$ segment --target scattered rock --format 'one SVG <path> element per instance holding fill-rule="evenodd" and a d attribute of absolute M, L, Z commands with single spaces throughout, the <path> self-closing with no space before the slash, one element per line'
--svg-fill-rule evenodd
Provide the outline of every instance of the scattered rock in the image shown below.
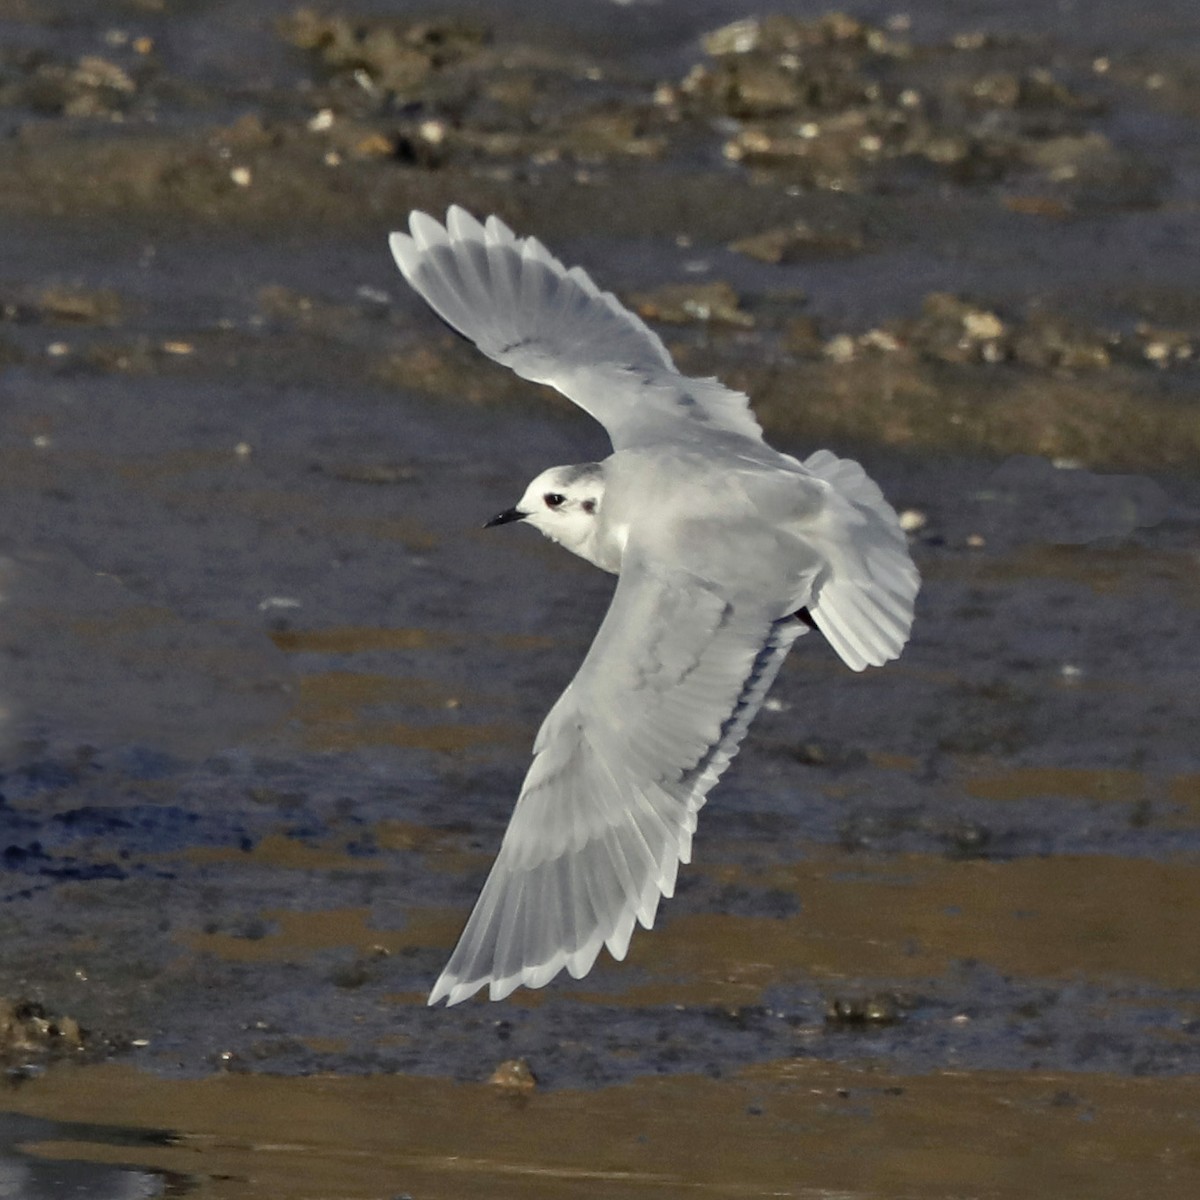
<path fill-rule="evenodd" d="M 1136 329 L 1136 335 L 1132 342 L 1135 354 L 1139 353 L 1143 360 L 1157 368 L 1164 369 L 1174 366 L 1192 365 L 1197 359 L 1197 336 L 1185 331 L 1157 329 L 1145 323 L 1139 323 Z"/>
<path fill-rule="evenodd" d="M 489 1084 L 507 1093 L 517 1095 L 527 1095 L 533 1092 L 537 1086 L 537 1080 L 525 1059 L 519 1058 L 505 1061 L 497 1066 L 488 1080 Z"/>
<path fill-rule="evenodd" d="M 1096 114 L 1104 111 L 1104 103 L 1096 96 L 1087 95 L 1072 89 L 1058 79 L 1050 70 L 1039 66 L 1016 71 L 1002 70 L 987 72 L 974 78 L 964 90 L 964 97 L 968 104 L 981 108 L 1044 110 L 1059 110 Z"/>
<path fill-rule="evenodd" d="M 802 765 L 840 770 L 844 770 L 865 765 L 867 761 L 867 754 L 859 748 L 828 741 L 809 740 L 798 745 L 792 751 L 793 759 Z"/>
<path fill-rule="evenodd" d="M 777 14 L 742 19 L 720 28 L 705 36 L 703 43 L 706 52 L 715 57 L 756 53 L 778 54 L 836 46 L 868 46 L 880 50 L 895 48 L 884 30 L 870 26 L 855 18 L 839 12 L 831 12 L 813 20 Z"/>
<path fill-rule="evenodd" d="M 807 315 L 790 317 L 784 325 L 781 342 L 783 349 L 788 353 L 799 357 L 813 359 L 822 357 L 824 350 L 824 342 L 819 321 L 814 317 Z"/>
<path fill-rule="evenodd" d="M 780 227 L 739 239 L 730 245 L 730 249 L 770 264 L 785 264 L 821 258 L 850 256 L 859 253 L 864 249 L 864 241 L 860 235 L 818 231 L 802 221 L 789 226 Z"/>
<path fill-rule="evenodd" d="M 1011 341 L 1011 355 L 1018 362 L 1025 366 L 1037 369 L 1060 369 L 1069 371 L 1106 369 L 1112 362 L 1112 351 L 1118 340 L 1113 336 L 1078 329 L 1061 317 L 1036 313 L 1014 335 Z"/>
<path fill-rule="evenodd" d="M 826 1025 L 838 1027 L 850 1027 L 885 1026 L 897 1023 L 901 1018 L 901 1004 L 899 998 L 892 992 L 878 992 L 867 995 L 833 997 L 827 1001 L 825 1013 Z"/>
<path fill-rule="evenodd" d="M 26 69 L 23 77 L 7 86 L 0 85 L 0 103 L 18 103 L 42 115 L 78 118 L 119 118 L 131 109 L 139 91 L 139 82 L 134 75 L 116 63 L 98 56 L 89 55 L 81 57 L 74 65 L 30 57 L 22 64 Z M 145 73 L 144 63 L 139 69 L 140 75 Z"/>
<path fill-rule="evenodd" d="M 1008 328 L 998 315 L 991 311 L 977 307 L 951 294 L 931 293 L 924 299 L 921 317 L 903 330 L 902 339 L 924 356 L 954 363 L 976 362 L 995 363 L 1009 357 Z"/>
<path fill-rule="evenodd" d="M 279 24 L 280 35 L 292 44 L 312 54 L 327 77 L 345 77 L 362 92 L 400 101 L 415 98 L 432 74 L 477 54 L 491 40 L 488 28 L 467 20 L 416 21 L 356 20 L 341 16 L 325 16 L 303 7 Z"/>
<path fill-rule="evenodd" d="M 962 819 L 946 830 L 943 836 L 947 857 L 958 860 L 978 859 L 986 857 L 992 838 L 991 830 L 977 821 L 969 819 Z"/>
<path fill-rule="evenodd" d="M 909 178 L 914 166 L 931 167 L 961 185 L 976 185 L 1036 173 L 1071 193 L 1073 202 L 1093 203 L 1112 182 L 1120 183 L 1120 204 L 1140 203 L 1161 182 L 1148 176 L 1131 154 L 1116 149 L 1090 123 L 1105 112 L 1105 100 L 1089 89 L 1094 73 L 1075 86 L 1037 62 L 1013 66 L 1011 47 L 996 39 L 971 37 L 936 46 L 913 46 L 897 28 L 883 29 L 835 12 L 815 21 L 781 16 L 742 20 L 713 32 L 703 42 L 709 59 L 694 66 L 677 85 L 661 85 L 656 96 L 680 116 L 736 123 L 724 145 L 725 158 L 809 187 L 842 191 L 885 190 Z"/>
<path fill-rule="evenodd" d="M 666 285 L 651 292 L 633 296 L 633 303 L 638 313 L 647 319 L 673 324 L 709 323 L 747 329 L 754 326 L 754 317 L 740 308 L 737 294 L 731 285 L 723 281 L 713 281 Z"/>
<path fill-rule="evenodd" d="M 70 1056 L 83 1050 L 87 1035 L 73 1017 L 52 1015 L 41 1003 L 28 1000 L 11 1001 L 0 999 L 0 1056 L 7 1060 L 34 1058 L 58 1058 Z"/>
<path fill-rule="evenodd" d="M 1082 372 L 1104 370 L 1120 360 L 1130 365 L 1182 368 L 1196 363 L 1195 337 L 1185 331 L 1160 331 L 1140 323 L 1132 337 L 1109 331 L 1080 328 L 1063 317 L 1034 309 L 1022 320 L 1009 319 L 992 310 L 950 293 L 930 293 L 923 301 L 921 314 L 915 319 L 898 321 L 856 335 L 837 333 L 821 342 L 821 355 L 837 364 L 847 364 L 869 354 L 899 355 L 930 362 L 960 365 L 1012 363 L 1037 371 Z M 815 325 L 789 326 L 785 336 L 790 347 L 802 353 L 817 335 Z"/>
<path fill-rule="evenodd" d="M 37 307 L 42 319 L 54 322 L 77 324 L 106 325 L 115 324 L 123 313 L 123 306 L 119 296 L 115 292 L 105 289 L 94 290 L 72 285 L 55 285 L 45 289 L 37 299 Z"/>

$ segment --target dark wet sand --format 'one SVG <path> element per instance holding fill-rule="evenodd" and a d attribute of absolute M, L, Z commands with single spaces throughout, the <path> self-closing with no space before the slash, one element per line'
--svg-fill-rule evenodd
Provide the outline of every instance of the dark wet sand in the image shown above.
<path fill-rule="evenodd" d="M 363 22 L 294 17 L 292 5 L 97 3 L 0 5 L 0 216 L 6 225 L 0 275 L 0 710 L 0 1027 L 9 1088 L 0 1109 L 0 1183 L 23 1195 L 275 1197 L 734 1195 L 1188 1197 L 1200 1194 L 1200 688 L 1200 138 L 1200 24 L 1188 5 L 1096 6 L 1087 24 L 1022 3 L 972 18 L 948 5 L 905 24 L 880 4 L 823 24 L 783 22 L 700 40 L 744 11 L 736 5 L 586 5 L 568 29 L 508 4 L 417 29 L 403 4 L 362 6 Z M 896 665 L 854 677 L 815 636 L 800 641 L 738 759 L 703 812 L 692 867 L 622 965 L 604 959 L 587 979 L 440 1012 L 423 1005 L 499 844 L 541 718 L 584 654 L 612 583 L 524 530 L 480 531 L 544 465 L 603 456 L 603 434 L 558 397 L 509 377 L 438 327 L 393 272 L 383 238 L 412 209 L 457 201 L 538 235 L 654 320 L 684 368 L 745 386 L 777 445 L 804 454 L 820 444 L 860 458 L 907 517 L 925 583 L 912 644 Z M 532 1092 L 486 1084 L 498 1065 L 523 1058 L 538 1081 Z"/>
<path fill-rule="evenodd" d="M 190 1082 L 166 1081 L 116 1066 L 61 1072 L 15 1100 L 21 1112 L 52 1111 L 63 1124 L 59 1138 L 32 1145 L 32 1154 L 108 1163 L 129 1162 L 130 1148 L 73 1135 L 72 1120 L 91 1121 L 100 1108 L 120 1127 L 161 1131 L 163 1114 L 172 1114 L 188 1131 L 165 1145 L 138 1147 L 136 1159 L 175 1179 L 189 1179 L 200 1160 L 215 1175 L 199 1194 L 236 1200 L 254 1197 L 372 1197 L 399 1194 L 430 1197 L 615 1196 L 990 1196 L 1085 1195 L 1104 1200 L 1140 1195 L 1151 1179 L 1160 1195 L 1188 1196 L 1200 1173 L 1194 1122 L 1200 1095 L 1195 1079 L 1145 1080 L 1065 1073 L 970 1072 L 914 1076 L 799 1060 L 750 1070 L 719 1081 L 694 1076 L 646 1077 L 607 1089 L 510 1096 L 484 1084 L 454 1084 L 406 1076 L 330 1077 L 284 1080 L 267 1076 L 225 1076 Z"/>

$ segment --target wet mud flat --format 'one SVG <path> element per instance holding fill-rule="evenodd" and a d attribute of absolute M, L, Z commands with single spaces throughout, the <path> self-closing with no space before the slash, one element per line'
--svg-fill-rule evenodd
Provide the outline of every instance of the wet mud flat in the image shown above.
<path fill-rule="evenodd" d="M 0 202 L 8 228 L 0 271 L 1 509 L 0 1045 L 7 1070 L 0 1179 L 32 1195 L 390 1196 L 842 1193 L 869 1196 L 1193 1196 L 1200 1185 L 1200 751 L 1200 328 L 1196 31 L 1184 7 L 1144 21 L 1102 4 L 1086 32 L 1016 8 L 970 28 L 949 8 L 910 20 L 881 6 L 747 22 L 737 5 L 586 7 L 571 30 L 504 10 L 202 6 L 144 3 L 2 6 Z M 605 608 L 612 582 L 524 531 L 478 529 L 545 465 L 603 456 L 603 434 L 561 400 L 508 377 L 441 330 L 393 274 L 382 236 L 410 210 L 453 201 L 535 232 L 656 324 L 683 368 L 747 388 L 775 444 L 803 455 L 820 444 L 859 457 L 902 511 L 925 582 L 912 646 L 889 669 L 853 677 L 815 636 L 801 639 L 739 757 L 703 812 L 692 865 L 627 960 L 497 1005 L 423 1006 L 500 842 L 540 718 L 576 669 Z"/>

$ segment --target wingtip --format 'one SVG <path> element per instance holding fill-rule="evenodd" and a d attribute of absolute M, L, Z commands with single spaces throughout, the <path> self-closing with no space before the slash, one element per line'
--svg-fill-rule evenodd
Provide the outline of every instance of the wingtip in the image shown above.
<path fill-rule="evenodd" d="M 637 910 L 627 906 L 621 913 L 611 933 L 604 943 L 613 958 L 619 962 L 623 961 L 628 951 L 630 942 L 637 920 Z"/>
<path fill-rule="evenodd" d="M 406 278 L 411 278 L 420 257 L 420 253 L 414 239 L 403 232 L 395 231 L 389 235 L 388 244 L 396 265 Z"/>
<path fill-rule="evenodd" d="M 496 215 L 492 214 L 485 220 L 484 227 L 485 233 L 489 243 L 495 245 L 516 242 L 518 239 L 510 227 Z"/>
<path fill-rule="evenodd" d="M 434 218 L 420 210 L 413 210 L 409 216 L 409 230 L 418 250 L 423 251 L 427 249 L 432 245 L 447 243 L 449 239 L 446 229 Z"/>
<path fill-rule="evenodd" d="M 485 229 L 474 216 L 461 206 L 455 204 L 448 208 L 446 216 L 446 229 L 451 239 L 455 241 L 476 241 L 483 242 L 486 238 Z"/>
<path fill-rule="evenodd" d="M 488 983 L 488 997 L 490 1001 L 496 1001 L 504 999 L 523 983 L 520 973 L 500 979 L 492 978 Z M 482 985 L 477 983 L 476 987 Z"/>
<path fill-rule="evenodd" d="M 587 975 L 593 967 L 604 944 L 603 934 L 598 932 L 590 938 L 572 954 L 567 957 L 564 964 L 569 975 L 575 979 L 580 979 Z"/>
<path fill-rule="evenodd" d="M 486 979 L 473 982 L 465 982 L 444 974 L 436 982 L 426 1002 L 428 1007 L 435 1007 L 444 1001 L 446 1008 L 451 1008 L 470 998 L 486 983 Z"/>
<path fill-rule="evenodd" d="M 439 1006 L 444 1000 L 446 1008 L 453 1007 L 472 997 L 483 988 L 487 987 L 489 1001 L 503 1000 L 520 987 L 536 990 L 546 986 L 565 969 L 574 978 L 580 978 L 591 969 L 603 944 L 602 938 L 597 937 L 574 953 L 559 952 L 542 965 L 527 967 L 501 978 L 485 976 L 471 981 L 466 981 L 444 975 L 436 982 L 426 1002 L 427 1007 Z M 627 948 L 629 937 L 627 933 L 624 941 Z"/>
<path fill-rule="evenodd" d="M 565 964 L 565 954 L 560 953 L 553 956 L 548 962 L 536 967 L 528 967 L 524 969 L 518 982 L 522 986 L 532 990 L 537 990 L 547 985 L 553 978 L 559 974 Z"/>

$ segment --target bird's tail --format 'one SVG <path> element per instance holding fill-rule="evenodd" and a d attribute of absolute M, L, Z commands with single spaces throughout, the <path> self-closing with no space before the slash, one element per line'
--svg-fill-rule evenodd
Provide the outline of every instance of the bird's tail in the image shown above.
<path fill-rule="evenodd" d="M 856 671 L 897 658 L 909 638 L 920 579 L 895 511 L 858 463 L 821 450 L 804 460 L 804 468 L 829 485 L 828 501 L 807 533 L 826 563 L 816 576 L 807 607 L 815 623 L 847 666 Z"/>

